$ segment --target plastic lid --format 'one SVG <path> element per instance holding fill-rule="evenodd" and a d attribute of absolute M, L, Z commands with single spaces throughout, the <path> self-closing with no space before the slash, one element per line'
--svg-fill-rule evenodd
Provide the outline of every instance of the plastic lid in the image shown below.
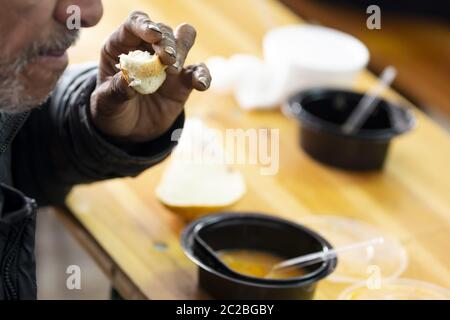
<path fill-rule="evenodd" d="M 337 282 L 355 282 L 364 281 L 374 275 L 386 280 L 398 278 L 404 271 L 408 264 L 408 257 L 405 250 L 398 240 L 386 234 L 377 228 L 363 222 L 351 219 L 334 216 L 317 216 L 303 219 L 299 223 L 307 226 L 320 234 L 335 247 L 340 247 L 355 243 L 366 241 L 374 238 L 383 237 L 384 243 L 366 248 L 344 253 L 338 255 L 338 262 L 336 270 L 326 280 Z"/>
<path fill-rule="evenodd" d="M 309 70 L 332 72 L 348 72 L 360 70 L 366 66 L 369 60 L 369 52 L 367 48 L 361 41 L 350 35 L 337 30 L 320 26 L 310 25 L 305 24 L 303 25 L 293 25 L 285 26 L 274 29 L 266 34 L 263 43 L 265 60 L 269 63 L 279 62 L 296 66 L 301 66 Z"/>
<path fill-rule="evenodd" d="M 449 290 L 430 283 L 416 280 L 404 279 L 394 279 L 396 280 L 385 281 L 381 282 L 380 286 L 375 288 L 369 288 L 366 282 L 360 282 L 349 287 L 342 292 L 339 297 L 340 300 L 450 300 L 450 292 Z"/>

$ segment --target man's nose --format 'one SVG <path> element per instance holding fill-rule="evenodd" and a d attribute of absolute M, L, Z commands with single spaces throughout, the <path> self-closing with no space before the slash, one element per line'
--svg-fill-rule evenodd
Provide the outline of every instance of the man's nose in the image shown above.
<path fill-rule="evenodd" d="M 100 20 L 103 14 L 103 6 L 101 0 L 58 0 L 57 6 L 55 10 L 55 19 L 61 23 L 66 24 L 67 19 L 74 14 L 80 14 L 81 27 L 91 27 L 96 25 Z"/>

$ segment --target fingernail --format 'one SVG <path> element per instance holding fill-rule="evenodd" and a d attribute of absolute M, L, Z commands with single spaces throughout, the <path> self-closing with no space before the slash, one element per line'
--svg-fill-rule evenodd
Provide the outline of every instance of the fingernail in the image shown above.
<path fill-rule="evenodd" d="M 199 76 L 198 81 L 204 88 L 207 88 L 208 84 L 208 81 L 206 77 L 200 77 Z"/>
<path fill-rule="evenodd" d="M 178 61 L 172 65 L 177 71 L 180 71 L 181 67 L 180 69 L 180 62 Z"/>
<path fill-rule="evenodd" d="M 165 50 L 165 52 L 171 56 L 171 57 L 176 58 L 176 52 L 174 48 L 170 47 L 166 47 Z"/>
<path fill-rule="evenodd" d="M 150 29 L 162 35 L 162 31 L 157 26 L 152 24 L 148 24 L 148 29 Z"/>

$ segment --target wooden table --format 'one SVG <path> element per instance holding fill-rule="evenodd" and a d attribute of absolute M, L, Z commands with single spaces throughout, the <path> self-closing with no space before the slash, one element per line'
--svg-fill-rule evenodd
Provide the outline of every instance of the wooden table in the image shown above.
<path fill-rule="evenodd" d="M 403 276 L 432 282 L 450 288 L 449 258 L 450 228 L 450 140 L 447 134 L 417 110 L 418 127 L 411 133 L 396 140 L 392 147 L 385 170 L 381 173 L 354 174 L 324 166 L 312 160 L 298 148 L 296 123 L 282 116 L 279 111 L 257 112 L 242 112 L 232 97 L 209 92 L 204 94 L 194 94 L 187 105 L 187 115 L 200 117 L 211 126 L 219 128 L 280 128 L 280 172 L 274 176 L 261 176 L 257 166 L 243 166 L 238 168 L 247 180 L 248 193 L 232 210 L 260 211 L 299 221 L 308 216 L 326 213 L 359 219 L 377 226 L 399 238 L 407 249 L 411 263 Z M 154 191 L 166 162 L 141 174 L 138 178 L 116 180 L 75 187 L 67 199 L 67 204 L 73 214 L 58 214 L 68 228 L 93 256 L 118 290 L 126 298 L 177 299 L 194 299 L 205 296 L 197 290 L 196 268 L 184 255 L 179 244 L 179 234 L 185 224 L 182 219 L 159 203 L 155 197 Z M 157 0 L 149 1 L 130 0 L 126 1 L 105 1 L 105 17 L 99 26 L 85 32 L 77 47 L 71 50 L 72 63 L 96 59 L 103 39 L 123 20 L 128 12 L 134 9 L 146 10 L 155 19 L 174 24 L 188 21 L 195 25 L 199 34 L 197 43 L 191 54 L 190 61 L 199 61 L 216 54 L 228 56 L 238 52 L 261 54 L 261 40 L 265 32 L 272 26 L 301 22 L 296 16 L 276 1 L 266 1 L 267 7 L 255 6 L 259 0 L 230 1 L 226 0 Z M 345 286 L 323 281 L 319 286 L 317 298 L 335 299 Z M 366 71 L 358 80 L 358 89 L 362 90 L 373 83 L 373 77 Z M 409 103 L 391 91 L 390 98 Z"/>

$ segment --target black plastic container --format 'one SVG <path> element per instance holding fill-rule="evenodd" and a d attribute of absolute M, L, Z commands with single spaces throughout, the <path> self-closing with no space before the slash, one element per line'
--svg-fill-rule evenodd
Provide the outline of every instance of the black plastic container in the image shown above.
<path fill-rule="evenodd" d="M 300 144 L 303 150 L 315 159 L 326 164 L 345 169 L 354 170 L 378 170 L 383 167 L 391 140 L 395 137 L 412 129 L 415 123 L 414 115 L 410 110 L 393 105 L 384 100 L 381 100 L 362 128 L 353 134 L 347 134 L 342 131 L 341 127 L 364 95 L 359 93 L 339 90 L 321 89 L 311 89 L 299 93 L 290 98 L 288 103 L 289 113 L 295 116 L 301 123 L 300 138 Z"/>
<path fill-rule="evenodd" d="M 288 258 L 294 257 L 318 251 L 332 249 L 331 245 L 324 239 L 316 233 L 300 225 L 278 218 L 261 214 L 243 213 L 222 213 L 204 217 L 190 224 L 183 232 L 181 239 L 182 246 L 187 255 L 199 268 L 199 286 L 215 299 L 312 299 L 318 281 L 330 274 L 336 267 L 337 259 L 333 259 L 310 266 L 305 268 L 306 274 L 302 277 L 286 279 L 249 279 L 229 272 L 203 253 L 194 239 L 196 233 L 216 251 L 234 249 L 244 249 L 264 251 Z"/>

